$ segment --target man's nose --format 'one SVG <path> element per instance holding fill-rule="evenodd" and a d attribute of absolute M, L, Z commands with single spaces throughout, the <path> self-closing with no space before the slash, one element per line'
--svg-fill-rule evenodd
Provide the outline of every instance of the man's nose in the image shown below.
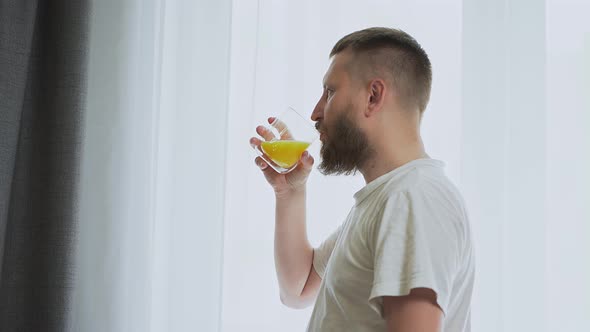
<path fill-rule="evenodd" d="M 311 115 L 311 117 L 312 121 L 316 121 L 316 122 L 323 118 L 323 109 L 324 107 L 323 102 L 323 98 L 321 98 L 316 105 Z"/>

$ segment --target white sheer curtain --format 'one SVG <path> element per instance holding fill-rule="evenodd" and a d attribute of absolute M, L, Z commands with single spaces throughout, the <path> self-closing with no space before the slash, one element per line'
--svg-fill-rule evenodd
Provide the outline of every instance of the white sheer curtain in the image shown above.
<path fill-rule="evenodd" d="M 278 113 L 288 104 L 309 115 L 321 93 L 322 79 L 329 62 L 328 55 L 335 42 L 347 33 L 369 26 L 396 26 L 411 32 L 430 53 L 436 73 L 431 106 L 425 119 L 424 132 L 432 155 L 447 161 L 449 173 L 457 182 L 460 178 L 461 121 L 461 2 L 457 0 L 443 4 L 436 1 L 393 2 L 389 1 L 236 1 L 233 6 L 228 139 L 224 267 L 222 331 L 301 331 L 305 329 L 311 309 L 297 311 L 286 308 L 280 303 L 273 262 L 274 196 L 255 165 L 247 142 L 257 124 L 261 124 L 269 114 Z M 325 177 L 314 171 L 309 179 L 308 202 L 308 230 L 311 242 L 317 245 L 344 220 L 352 203 L 352 195 L 364 185 L 363 177 Z M 317 144 L 311 153 L 319 160 Z"/>
<path fill-rule="evenodd" d="M 541 331 L 546 324 L 539 317 L 543 313 L 546 293 L 544 281 L 545 263 L 545 232 L 547 220 L 543 208 L 546 192 L 546 121 L 547 111 L 545 99 L 545 5 L 542 1 L 532 2 L 507 2 L 473 1 L 464 3 L 463 46 L 463 120 L 462 155 L 463 167 L 461 184 L 470 207 L 478 253 L 477 287 L 475 293 L 474 322 L 476 331 Z"/>
<path fill-rule="evenodd" d="M 369 26 L 399 27 L 414 35 L 430 55 L 434 69 L 433 95 L 422 128 L 429 154 L 446 162 L 448 175 L 460 186 L 468 202 L 477 241 L 477 280 L 473 310 L 473 331 L 590 331 L 590 172 L 590 26 L 585 20 L 590 3 L 572 0 L 518 1 L 335 1 L 245 1 L 95 0 L 92 18 L 87 126 L 84 152 L 82 201 L 72 327 L 82 331 L 303 331 L 311 310 L 291 310 L 280 305 L 273 261 L 273 196 L 254 164 L 248 140 L 265 117 L 289 105 L 309 114 L 321 92 L 321 82 L 332 45 L 345 34 Z M 324 177 L 314 171 L 309 181 L 308 230 L 312 244 L 318 244 L 347 216 L 353 193 L 364 185 L 361 177 Z M 312 147 L 312 153 L 318 160 L 318 145 Z"/>
<path fill-rule="evenodd" d="M 590 26 L 586 13 L 590 12 L 590 1 L 570 1 L 546 0 L 546 99 L 547 103 L 545 149 L 546 184 L 545 193 L 546 230 L 545 255 L 546 262 L 544 279 L 546 287 L 545 315 L 548 331 L 568 330 L 573 331 L 590 330 L 590 250 L 590 165 Z"/>
<path fill-rule="evenodd" d="M 309 113 L 320 93 L 320 82 L 328 63 L 327 55 L 332 45 L 345 34 L 364 27 L 382 25 L 402 28 L 416 37 L 430 54 L 434 68 L 433 96 L 423 124 L 423 133 L 430 155 L 446 161 L 448 174 L 461 188 L 468 202 L 477 241 L 477 287 L 474 295 L 473 331 L 582 331 L 590 329 L 590 270 L 590 229 L 589 143 L 589 69 L 590 25 L 584 21 L 582 13 L 590 12 L 590 3 L 578 1 L 422 1 L 408 2 L 388 1 L 366 1 L 234 2 L 232 24 L 232 58 L 229 117 L 223 313 L 223 330 L 301 331 L 305 326 L 310 310 L 294 311 L 280 306 L 273 267 L 272 246 L 272 194 L 252 162 L 252 156 L 244 147 L 255 126 L 263 121 L 265 116 L 291 104 Z M 318 244 L 346 215 L 353 193 L 363 185 L 360 178 L 325 178 L 314 172 L 309 182 L 308 230 L 313 244 Z"/>
<path fill-rule="evenodd" d="M 90 43 L 88 97 L 85 143 L 83 147 L 81 223 L 78 236 L 77 269 L 73 309 L 71 313 L 73 331 L 218 331 L 220 317 L 225 157 L 228 90 L 231 1 L 98 0 L 93 2 Z"/>

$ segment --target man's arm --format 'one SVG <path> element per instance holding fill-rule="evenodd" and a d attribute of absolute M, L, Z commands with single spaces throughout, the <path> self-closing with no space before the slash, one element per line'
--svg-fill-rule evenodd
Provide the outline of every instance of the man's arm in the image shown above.
<path fill-rule="evenodd" d="M 275 235 L 275 264 L 280 290 L 281 301 L 286 305 L 293 308 L 303 308 L 312 304 L 318 292 L 321 279 L 313 267 L 313 249 L 309 243 L 306 231 L 306 197 L 305 186 L 302 189 L 285 195 L 276 195 Z"/>
<path fill-rule="evenodd" d="M 275 232 L 275 243 L 274 248 L 275 266 L 279 284 L 281 301 L 286 305 L 293 308 L 302 308 L 311 304 L 317 295 L 321 279 L 313 268 L 313 249 L 309 243 L 306 231 L 306 182 L 314 161 L 307 151 L 302 154 L 297 166 L 293 171 L 286 174 L 280 174 L 276 172 L 261 158 L 257 157 L 255 161 L 262 171 L 266 179 L 274 190 L 276 199 Z M 263 126 L 258 126 L 255 131 L 267 141 L 274 139 L 274 134 Z M 280 139 L 292 139 L 284 124 L 279 121 L 277 127 L 283 134 Z M 260 146 L 262 142 L 259 138 L 251 137 L 250 144 L 254 147 Z M 274 123 L 275 118 L 268 118 L 268 124 Z"/>
<path fill-rule="evenodd" d="M 431 289 L 425 288 L 414 288 L 407 296 L 383 296 L 383 315 L 387 322 L 387 332 L 438 332 L 442 330 L 442 324 L 443 314 L 441 309 L 436 303 L 436 294 Z"/>

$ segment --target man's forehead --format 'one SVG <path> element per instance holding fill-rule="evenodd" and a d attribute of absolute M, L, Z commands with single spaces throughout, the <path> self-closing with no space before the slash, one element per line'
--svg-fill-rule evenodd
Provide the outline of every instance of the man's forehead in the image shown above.
<path fill-rule="evenodd" d="M 339 76 L 344 73 L 349 60 L 349 56 L 346 52 L 336 54 L 330 58 L 330 64 L 323 78 L 323 82 L 324 86 L 325 86 L 328 79 L 336 74 Z"/>

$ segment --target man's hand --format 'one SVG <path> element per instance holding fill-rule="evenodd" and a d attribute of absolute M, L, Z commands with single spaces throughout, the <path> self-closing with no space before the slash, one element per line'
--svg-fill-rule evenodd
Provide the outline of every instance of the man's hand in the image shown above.
<path fill-rule="evenodd" d="M 431 289 L 425 288 L 414 288 L 407 296 L 383 296 L 383 315 L 387 322 L 387 332 L 438 332 L 442 330 L 442 320 L 443 314 L 441 309 L 436 303 L 436 294 Z"/>
<path fill-rule="evenodd" d="M 284 196 L 300 190 L 304 188 L 308 177 L 311 171 L 314 161 L 306 150 L 301 157 L 296 168 L 292 171 L 286 174 L 280 174 L 274 171 L 262 158 L 258 157 L 255 160 L 256 164 L 260 167 L 267 181 L 273 188 L 277 196 Z M 257 126 L 256 131 L 264 140 L 269 141 L 275 138 L 274 134 L 265 127 L 263 126 Z M 253 137 L 250 140 L 250 144 L 255 147 L 259 146 L 263 142 L 259 138 Z M 288 130 L 286 130 L 281 138 L 282 139 L 292 139 Z M 280 122 L 274 125 L 281 131 L 286 127 Z M 275 118 L 269 118 L 268 120 L 269 124 L 273 122 Z"/>

